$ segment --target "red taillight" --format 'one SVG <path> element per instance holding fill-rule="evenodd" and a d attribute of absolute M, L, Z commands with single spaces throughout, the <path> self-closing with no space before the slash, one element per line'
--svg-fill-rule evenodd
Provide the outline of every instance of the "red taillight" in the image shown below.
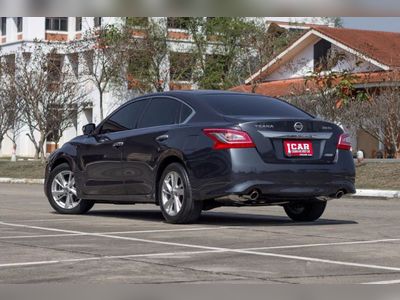
<path fill-rule="evenodd" d="M 340 135 L 337 147 L 337 149 L 343 150 L 347 150 L 351 151 L 352 149 L 351 143 L 351 139 L 349 135 L 345 133 L 344 133 Z"/>
<path fill-rule="evenodd" d="M 246 132 L 238 130 L 230 129 L 203 129 L 203 132 L 214 141 L 214 149 L 220 149 L 243 148 L 254 148 L 255 145 L 250 137 Z"/>

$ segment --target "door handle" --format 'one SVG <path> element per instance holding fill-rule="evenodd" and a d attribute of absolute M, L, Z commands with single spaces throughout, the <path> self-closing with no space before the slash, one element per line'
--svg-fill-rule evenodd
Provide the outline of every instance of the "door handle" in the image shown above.
<path fill-rule="evenodd" d="M 156 137 L 155 141 L 156 140 L 158 142 L 162 142 L 168 139 L 170 137 L 167 135 L 163 135 Z"/>
<path fill-rule="evenodd" d="M 121 142 L 116 142 L 112 145 L 113 147 L 118 149 L 119 148 L 123 146 L 124 144 L 124 142 L 120 141 Z"/>

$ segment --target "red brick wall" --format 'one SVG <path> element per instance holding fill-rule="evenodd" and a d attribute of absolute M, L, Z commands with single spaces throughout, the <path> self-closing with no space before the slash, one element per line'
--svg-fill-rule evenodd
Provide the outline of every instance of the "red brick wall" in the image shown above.
<path fill-rule="evenodd" d="M 170 82 L 170 85 L 169 83 L 170 90 L 191 90 L 192 88 L 192 84 L 178 83 Z"/>
<path fill-rule="evenodd" d="M 181 32 L 173 31 L 169 30 L 168 33 L 168 38 L 173 39 L 185 40 L 190 39 L 190 35 L 189 34 L 185 32 Z"/>
<path fill-rule="evenodd" d="M 68 34 L 60 33 L 47 33 L 46 31 L 45 35 L 45 39 L 49 41 L 67 41 L 68 39 Z"/>

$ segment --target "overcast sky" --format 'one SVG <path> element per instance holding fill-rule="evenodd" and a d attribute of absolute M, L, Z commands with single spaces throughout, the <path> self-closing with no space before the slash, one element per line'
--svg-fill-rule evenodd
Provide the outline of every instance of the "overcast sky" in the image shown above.
<path fill-rule="evenodd" d="M 343 27 L 350 28 L 360 29 L 377 30 L 385 31 L 400 32 L 400 17 L 346 17 L 342 17 L 343 23 Z"/>

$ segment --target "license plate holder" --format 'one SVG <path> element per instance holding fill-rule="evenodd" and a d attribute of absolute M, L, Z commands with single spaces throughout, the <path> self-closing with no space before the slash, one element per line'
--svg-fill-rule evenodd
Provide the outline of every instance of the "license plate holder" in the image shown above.
<path fill-rule="evenodd" d="M 311 140 L 284 140 L 283 143 L 285 156 L 288 157 L 312 157 L 313 155 L 313 145 Z"/>

